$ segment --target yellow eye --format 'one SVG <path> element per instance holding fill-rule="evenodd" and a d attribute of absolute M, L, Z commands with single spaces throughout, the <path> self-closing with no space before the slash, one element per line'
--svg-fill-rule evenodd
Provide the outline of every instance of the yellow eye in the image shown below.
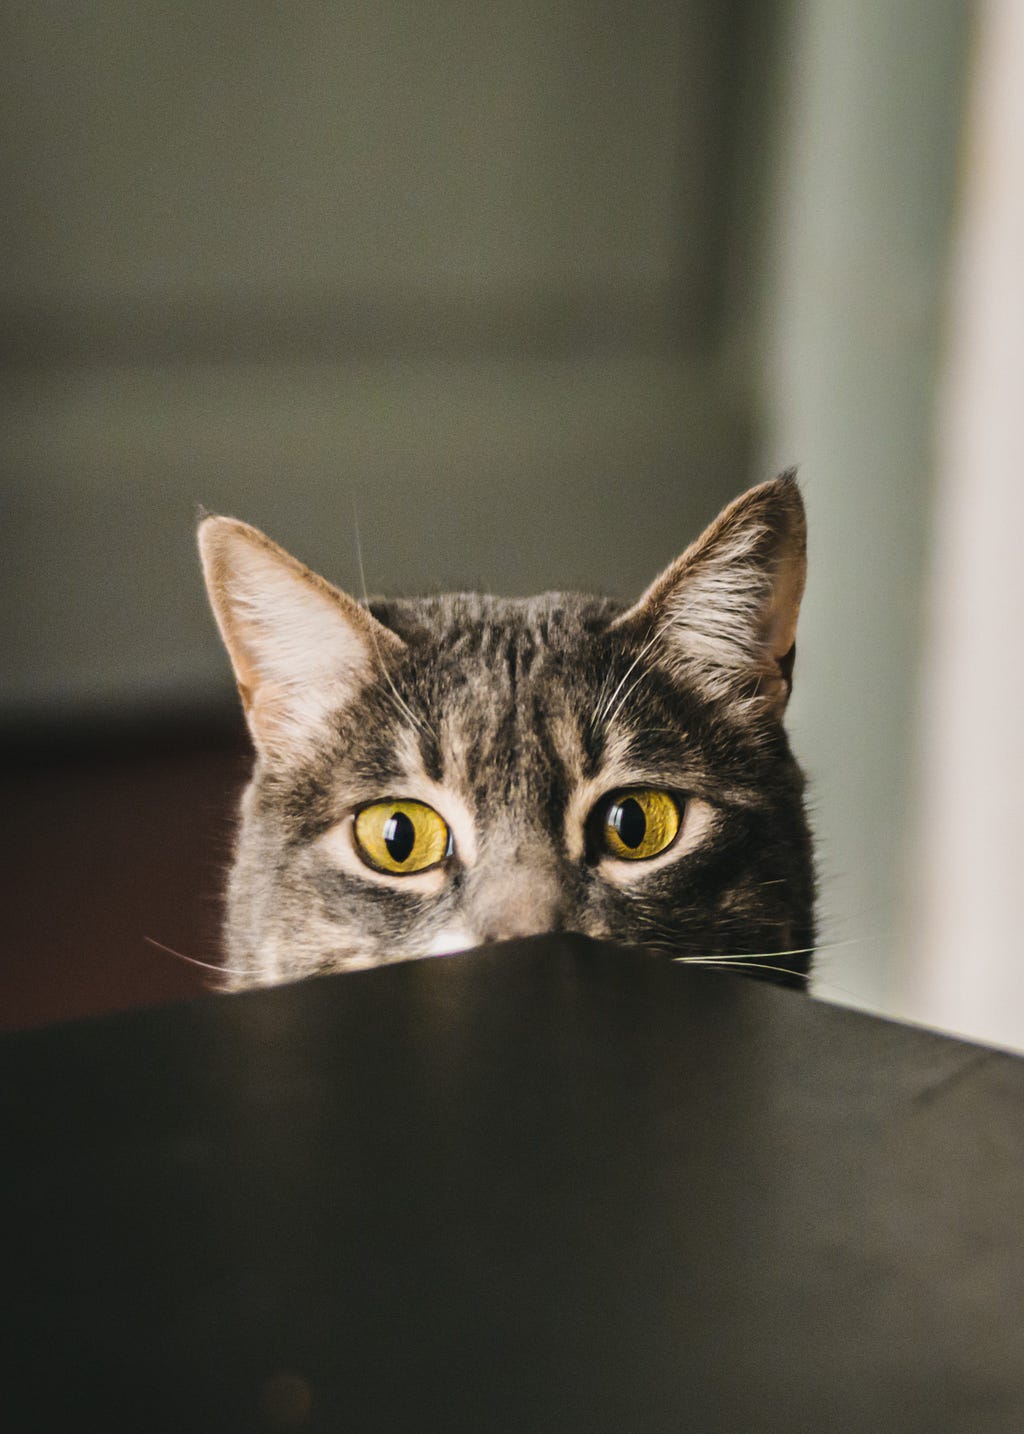
<path fill-rule="evenodd" d="M 452 842 L 448 827 L 439 814 L 424 803 L 411 800 L 398 799 L 370 804 L 356 813 L 354 825 L 355 845 L 360 856 L 369 866 L 386 873 L 402 875 L 422 871 L 439 863 L 452 853 Z"/>
<path fill-rule="evenodd" d="M 680 809 L 675 799 L 666 792 L 656 789 L 635 789 L 613 793 L 604 807 L 601 822 L 601 838 L 605 852 L 620 859 L 641 860 L 656 856 L 667 848 L 676 837 L 680 824 Z"/>

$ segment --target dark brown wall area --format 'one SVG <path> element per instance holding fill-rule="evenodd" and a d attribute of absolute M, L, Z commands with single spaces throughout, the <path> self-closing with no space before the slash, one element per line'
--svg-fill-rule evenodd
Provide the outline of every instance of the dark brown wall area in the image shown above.
<path fill-rule="evenodd" d="M 94 743 L 54 753 L 37 744 L 8 753 L 0 773 L 0 791 L 5 831 L 3 877 L 3 939 L 0 960 L 0 1030 L 11 1030 L 191 997 L 205 990 L 208 973 L 151 944 L 146 938 L 201 961 L 216 962 L 220 891 L 230 852 L 235 808 L 250 760 L 241 732 L 219 730 L 181 737 Z"/>

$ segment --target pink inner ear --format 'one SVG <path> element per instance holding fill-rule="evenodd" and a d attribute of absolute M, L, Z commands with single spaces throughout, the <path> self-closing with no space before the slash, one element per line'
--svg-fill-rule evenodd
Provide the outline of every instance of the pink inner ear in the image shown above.
<path fill-rule="evenodd" d="M 806 575 L 806 564 L 802 551 L 797 555 L 788 554 L 782 557 L 776 569 L 769 609 L 766 630 L 766 640 L 771 654 L 780 665 L 795 646 L 797 624 Z"/>
<path fill-rule="evenodd" d="M 796 646 L 795 641 L 786 653 L 778 658 L 778 667 L 786 687 L 787 696 L 792 692 L 793 674 L 795 664 Z"/>
<path fill-rule="evenodd" d="M 234 672 L 251 731 L 258 747 L 276 750 L 301 742 L 304 734 L 315 731 L 328 711 L 341 706 L 369 680 L 373 671 L 405 645 L 355 601 L 306 568 L 258 531 L 230 518 L 206 518 L 200 527 L 199 540 L 210 599 Z"/>
<path fill-rule="evenodd" d="M 776 708 L 784 706 L 790 688 L 797 621 L 806 572 L 804 506 L 792 474 L 783 476 L 748 492 L 732 503 L 686 551 L 660 575 L 635 605 L 617 619 L 612 626 L 661 631 L 658 660 L 697 678 L 709 692 L 756 692 L 762 701 Z"/>

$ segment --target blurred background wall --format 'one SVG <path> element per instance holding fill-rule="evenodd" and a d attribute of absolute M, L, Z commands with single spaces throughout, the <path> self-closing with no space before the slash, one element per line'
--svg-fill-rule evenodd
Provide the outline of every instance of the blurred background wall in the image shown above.
<path fill-rule="evenodd" d="M 989 10 L 953 0 L 636 3 L 378 4 L 90 3 L 74 7 L 10 5 L 0 22 L 5 220 L 0 272 L 3 650 L 0 731 L 8 757 L 7 817 L 21 860 L 7 873 L 24 921 L 8 970 L 8 1010 L 39 1020 L 60 986 L 66 1014 L 153 996 L 135 950 L 145 932 L 209 960 L 233 794 L 245 766 L 230 679 L 200 592 L 192 535 L 197 504 L 249 518 L 342 585 L 358 590 L 357 521 L 371 591 L 474 585 L 516 594 L 558 585 L 634 595 L 732 495 L 780 467 L 800 463 L 811 518 L 812 559 L 791 728 L 814 785 L 823 877 L 820 995 L 957 1027 L 957 1005 L 925 1003 L 927 956 L 907 938 L 908 893 L 919 890 L 921 673 L 931 611 L 927 573 L 935 545 L 936 423 L 956 280 L 949 256 L 965 200 L 961 141 Z M 975 1020 L 970 1033 L 1024 1046 L 1024 1013 L 1015 1029 Z M 72 872 L 82 895 L 40 910 Z"/>
<path fill-rule="evenodd" d="M 196 578 L 193 532 L 197 504 L 247 517 L 345 584 L 357 587 L 353 515 L 358 514 L 369 584 L 390 591 L 479 583 L 510 593 L 581 584 L 633 592 L 717 504 L 747 479 L 753 429 L 747 369 L 721 356 L 729 245 L 750 241 L 730 223 L 740 79 L 750 54 L 754 7 L 738 3 L 602 5 L 516 0 L 497 9 L 462 0 L 439 4 L 145 4 L 95 0 L 78 6 L 8 7 L 0 83 L 9 111 L 5 185 L 9 223 L 0 294 L 7 348 L 5 579 L 16 622 L 6 626 L 4 718 L 156 711 L 223 697 L 226 675 Z"/>

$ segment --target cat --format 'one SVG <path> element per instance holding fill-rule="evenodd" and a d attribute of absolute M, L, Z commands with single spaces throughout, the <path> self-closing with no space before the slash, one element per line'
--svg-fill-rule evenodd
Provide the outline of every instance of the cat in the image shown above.
<path fill-rule="evenodd" d="M 630 607 L 599 597 L 557 593 L 515 600 L 472 593 L 358 602 L 315 574 L 256 529 L 229 517 L 206 516 L 198 540 L 210 602 L 233 666 L 257 758 L 245 796 L 227 898 L 223 985 L 237 989 L 445 953 L 527 935 L 572 930 L 797 986 L 807 983 L 814 943 L 814 868 L 802 777 L 782 723 L 792 683 L 796 623 L 805 580 L 806 523 L 800 491 L 791 471 L 740 496 Z"/>

